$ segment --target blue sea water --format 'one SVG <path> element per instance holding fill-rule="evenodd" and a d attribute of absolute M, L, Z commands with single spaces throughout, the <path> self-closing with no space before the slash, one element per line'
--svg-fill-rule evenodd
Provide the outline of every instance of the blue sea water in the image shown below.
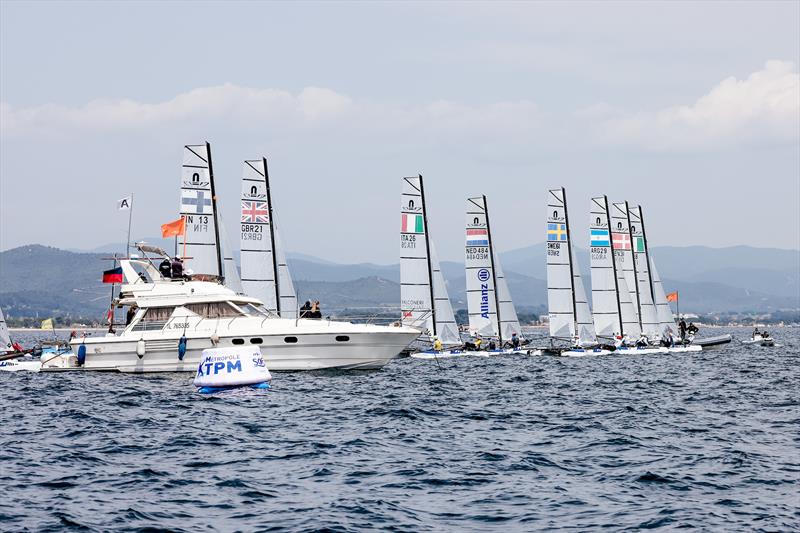
<path fill-rule="evenodd" d="M 522 357 L 444 359 L 439 362 L 401 359 L 375 372 L 320 372 L 275 374 L 271 391 L 242 390 L 209 396 L 196 393 L 190 375 L 126 375 L 95 373 L 0 373 L 0 468 L 3 490 L 0 500 L 0 529 L 7 531 L 312 531 L 488 531 L 674 529 L 685 527 L 721 531 L 788 531 L 800 529 L 800 330 L 786 328 L 773 331 L 783 348 L 746 347 L 736 343 L 702 354 L 582 358 Z M 746 330 L 730 330 L 744 339 Z"/>

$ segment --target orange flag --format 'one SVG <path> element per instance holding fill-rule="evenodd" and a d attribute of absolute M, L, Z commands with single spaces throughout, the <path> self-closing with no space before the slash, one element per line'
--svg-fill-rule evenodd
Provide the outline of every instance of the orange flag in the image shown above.
<path fill-rule="evenodd" d="M 676 291 L 666 295 L 667 301 L 671 302 L 676 301 L 678 301 L 678 291 Z"/>
<path fill-rule="evenodd" d="M 165 238 L 176 236 L 180 236 L 185 234 L 185 219 L 182 217 L 174 221 L 161 225 L 162 237 Z"/>

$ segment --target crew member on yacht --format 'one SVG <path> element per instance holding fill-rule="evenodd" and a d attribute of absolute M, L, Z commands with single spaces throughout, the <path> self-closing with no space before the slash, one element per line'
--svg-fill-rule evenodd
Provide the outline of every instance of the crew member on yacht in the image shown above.
<path fill-rule="evenodd" d="M 520 342 L 519 337 L 518 337 L 516 332 L 512 332 L 512 335 L 510 341 L 511 348 L 515 350 L 520 348 Z"/>
<path fill-rule="evenodd" d="M 128 310 L 126 314 L 126 326 L 130 324 L 133 319 L 135 315 L 137 310 L 137 306 L 135 305 L 131 305 Z"/>
<path fill-rule="evenodd" d="M 306 300 L 302 307 L 301 305 L 300 312 L 300 318 L 309 318 L 309 314 L 311 310 L 311 302 L 308 300 Z"/>
<path fill-rule="evenodd" d="M 171 266 L 171 275 L 173 279 L 183 279 L 183 263 L 181 258 L 176 256 L 176 257 L 172 259 Z"/>
<path fill-rule="evenodd" d="M 172 269 L 171 262 L 168 257 L 163 259 L 158 268 L 161 275 L 166 279 L 171 279 L 172 275 L 171 273 Z"/>
<path fill-rule="evenodd" d="M 685 321 L 682 316 L 678 324 L 681 340 L 682 343 L 685 343 L 686 338 L 687 326 Z"/>
<path fill-rule="evenodd" d="M 690 322 L 687 328 L 687 333 L 690 335 L 695 335 L 699 330 L 699 328 L 691 322 Z"/>

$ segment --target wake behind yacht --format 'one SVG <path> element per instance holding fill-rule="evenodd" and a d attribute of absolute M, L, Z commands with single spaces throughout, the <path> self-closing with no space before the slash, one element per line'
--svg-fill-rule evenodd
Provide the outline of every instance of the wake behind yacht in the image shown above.
<path fill-rule="evenodd" d="M 133 372 L 196 372 L 203 349 L 215 347 L 258 345 L 270 370 L 283 371 L 326 369 L 378 369 L 395 357 L 420 335 L 420 330 L 405 326 L 382 326 L 316 319 L 284 319 L 264 310 L 260 300 L 235 293 L 218 282 L 165 278 L 150 261 L 142 259 L 125 259 L 120 262 L 124 280 L 115 306 L 134 310 L 128 324 L 119 335 L 110 334 L 104 337 L 76 339 L 71 342 L 73 350 L 83 361 L 82 367 L 87 370 Z"/>

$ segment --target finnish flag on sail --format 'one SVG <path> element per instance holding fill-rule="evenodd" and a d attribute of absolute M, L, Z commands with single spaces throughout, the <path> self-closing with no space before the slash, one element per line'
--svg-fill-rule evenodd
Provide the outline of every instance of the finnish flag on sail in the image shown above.
<path fill-rule="evenodd" d="M 118 210 L 127 210 L 131 209 L 132 199 L 132 195 L 130 195 L 126 197 L 117 201 L 117 204 Z"/>

